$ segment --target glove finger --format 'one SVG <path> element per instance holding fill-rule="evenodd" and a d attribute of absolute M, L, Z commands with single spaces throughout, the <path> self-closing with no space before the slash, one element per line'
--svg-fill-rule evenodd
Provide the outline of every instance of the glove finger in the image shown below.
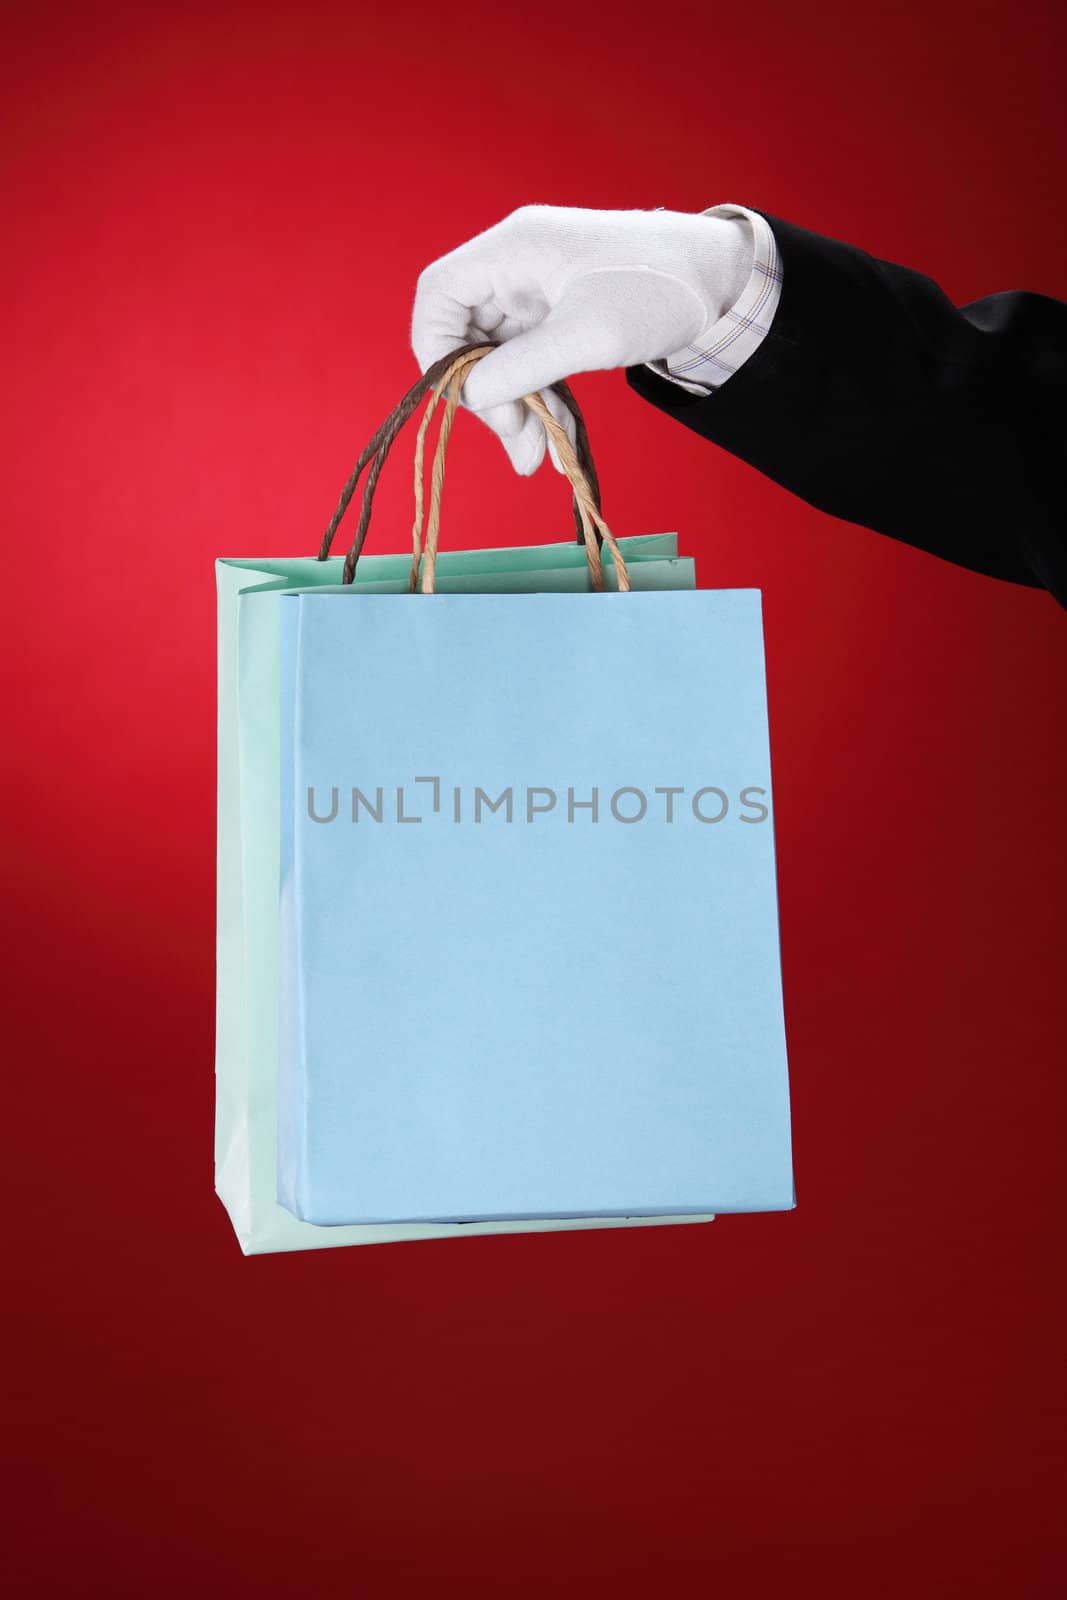
<path fill-rule="evenodd" d="M 520 402 L 511 403 L 473 412 L 481 420 L 505 442 L 520 435 L 530 414 L 528 408 Z M 474 410 L 467 405 L 466 409 Z"/>
<path fill-rule="evenodd" d="M 539 468 L 544 458 L 547 441 L 546 431 L 541 421 L 533 412 L 526 409 L 526 421 L 518 434 L 503 438 L 504 447 L 515 470 L 520 476 L 530 476 Z"/>
<path fill-rule="evenodd" d="M 472 411 L 473 415 L 487 424 L 500 439 L 515 471 L 522 476 L 529 476 L 538 469 L 544 457 L 547 441 L 545 429 L 539 418 L 529 408 L 516 404 L 513 409 L 521 415 L 521 426 L 504 433 L 490 421 L 491 413 Z"/>
<path fill-rule="evenodd" d="M 412 348 L 423 371 L 434 362 L 468 341 L 468 329 L 480 324 L 480 313 L 494 313 L 495 306 L 491 270 L 477 239 L 427 265 L 418 278 L 411 315 L 410 331 Z"/>
<path fill-rule="evenodd" d="M 519 400 L 525 395 L 541 390 L 583 368 L 580 360 L 574 361 L 574 344 L 566 337 L 568 330 L 566 322 L 558 322 L 553 312 L 536 326 L 511 338 L 478 362 L 464 383 L 463 398 L 472 409 L 483 410 Z"/>
<path fill-rule="evenodd" d="M 467 342 L 467 334 L 471 319 L 471 307 L 448 294 L 431 288 L 424 289 L 420 287 L 416 294 L 411 321 L 411 345 L 422 372 L 436 361 Z"/>

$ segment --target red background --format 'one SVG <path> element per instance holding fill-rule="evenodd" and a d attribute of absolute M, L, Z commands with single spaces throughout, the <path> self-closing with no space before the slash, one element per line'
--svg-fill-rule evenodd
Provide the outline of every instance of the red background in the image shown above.
<path fill-rule="evenodd" d="M 243 1260 L 213 1191 L 214 556 L 312 552 L 355 452 L 413 376 L 406 324 L 420 266 L 524 201 L 698 209 L 721 199 L 747 202 L 931 273 L 958 302 L 1017 286 L 1065 297 L 1063 8 L 1052 4 L 585 5 L 536 7 L 34 7 L 3 46 L 6 187 L 3 292 L 15 361 L 5 387 L 5 893 L 9 913 L 5 1160 L 11 1460 L 3 1551 L 15 1594 L 329 1596 L 1053 1595 L 1064 1592 L 1059 1510 L 1065 850 L 1065 617 L 1048 595 L 978 577 L 813 511 L 639 401 L 616 373 L 578 379 L 616 533 L 680 529 L 705 584 L 764 590 L 799 1210 L 701 1227 L 431 1243 Z M 555 473 L 517 480 L 495 441 L 468 417 L 452 449 L 445 540 L 468 545 L 566 536 L 569 509 Z M 409 528 L 407 473 L 383 481 L 374 548 L 402 548 Z"/>

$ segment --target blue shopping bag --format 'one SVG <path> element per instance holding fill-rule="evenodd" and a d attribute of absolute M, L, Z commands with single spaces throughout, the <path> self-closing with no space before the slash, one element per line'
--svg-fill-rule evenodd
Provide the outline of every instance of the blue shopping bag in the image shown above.
<path fill-rule="evenodd" d="M 756 590 L 637 592 L 600 517 L 617 578 L 595 593 L 598 563 L 592 541 L 587 593 L 369 594 L 338 586 L 281 595 L 281 1002 L 278 1134 L 278 1200 L 298 1218 L 316 1225 L 789 1210 L 794 1205 L 786 1051 L 777 915 L 773 805 L 760 595 Z"/>

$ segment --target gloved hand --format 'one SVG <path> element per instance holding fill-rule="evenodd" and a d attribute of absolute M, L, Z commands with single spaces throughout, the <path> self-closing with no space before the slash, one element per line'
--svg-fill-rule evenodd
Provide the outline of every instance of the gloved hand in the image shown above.
<path fill-rule="evenodd" d="M 678 354 L 735 303 L 749 278 L 753 254 L 750 227 L 742 220 L 660 210 L 607 211 L 535 205 L 525 206 L 429 265 L 419 276 L 412 320 L 412 345 L 422 370 L 460 345 L 486 337 L 502 346 L 479 361 L 464 384 L 461 400 L 499 435 L 517 472 L 529 476 L 542 462 L 547 442 L 544 426 L 519 399 L 579 371 L 625 367 Z M 573 418 L 553 394 L 542 393 L 547 406 L 574 438 Z"/>

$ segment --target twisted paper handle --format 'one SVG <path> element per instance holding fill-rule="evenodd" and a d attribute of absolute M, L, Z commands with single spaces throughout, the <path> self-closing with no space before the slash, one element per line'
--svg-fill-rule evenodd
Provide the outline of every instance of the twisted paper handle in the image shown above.
<path fill-rule="evenodd" d="M 413 526 L 413 560 L 408 589 L 415 591 L 421 563 L 421 592 L 434 593 L 445 455 L 463 384 L 469 371 L 493 346 L 471 348 L 457 355 L 434 387 L 417 435 L 415 455 L 415 518 Z M 596 496 L 567 433 L 537 393 L 524 397 L 524 403 L 539 417 L 555 447 L 564 473 L 571 485 L 582 532 L 593 590 L 604 591 L 604 574 L 597 537 L 599 531 L 612 556 L 619 592 L 630 591 L 629 575 L 618 544 L 600 513 Z M 431 417 L 442 394 L 446 401 L 432 466 L 429 509 L 426 521 L 425 546 L 422 550 L 424 455 L 425 439 Z"/>
<path fill-rule="evenodd" d="M 352 499 L 361 474 L 369 465 L 356 533 L 343 564 L 342 583 L 352 584 L 368 528 L 375 490 L 388 452 L 398 433 L 427 393 L 431 396 L 418 433 L 416 447 L 415 520 L 413 528 L 413 559 L 410 589 L 417 587 L 422 553 L 422 531 L 424 506 L 423 455 L 429 423 L 443 394 L 446 400 L 431 476 L 430 515 L 427 530 L 427 556 L 422 585 L 423 592 L 433 592 L 439 529 L 445 452 L 465 375 L 473 364 L 496 346 L 484 341 L 455 349 L 426 370 L 368 442 L 342 490 L 338 505 L 321 541 L 318 560 L 327 560 L 336 530 Z M 601 536 L 609 544 L 621 591 L 630 587 L 624 560 L 601 514 L 599 485 L 583 416 L 568 385 L 562 381 L 550 386 L 574 419 L 577 449 L 536 393 L 524 401 L 539 415 L 549 433 L 573 491 L 573 510 L 579 541 L 585 545 L 594 589 L 604 587 L 599 547 Z"/>

